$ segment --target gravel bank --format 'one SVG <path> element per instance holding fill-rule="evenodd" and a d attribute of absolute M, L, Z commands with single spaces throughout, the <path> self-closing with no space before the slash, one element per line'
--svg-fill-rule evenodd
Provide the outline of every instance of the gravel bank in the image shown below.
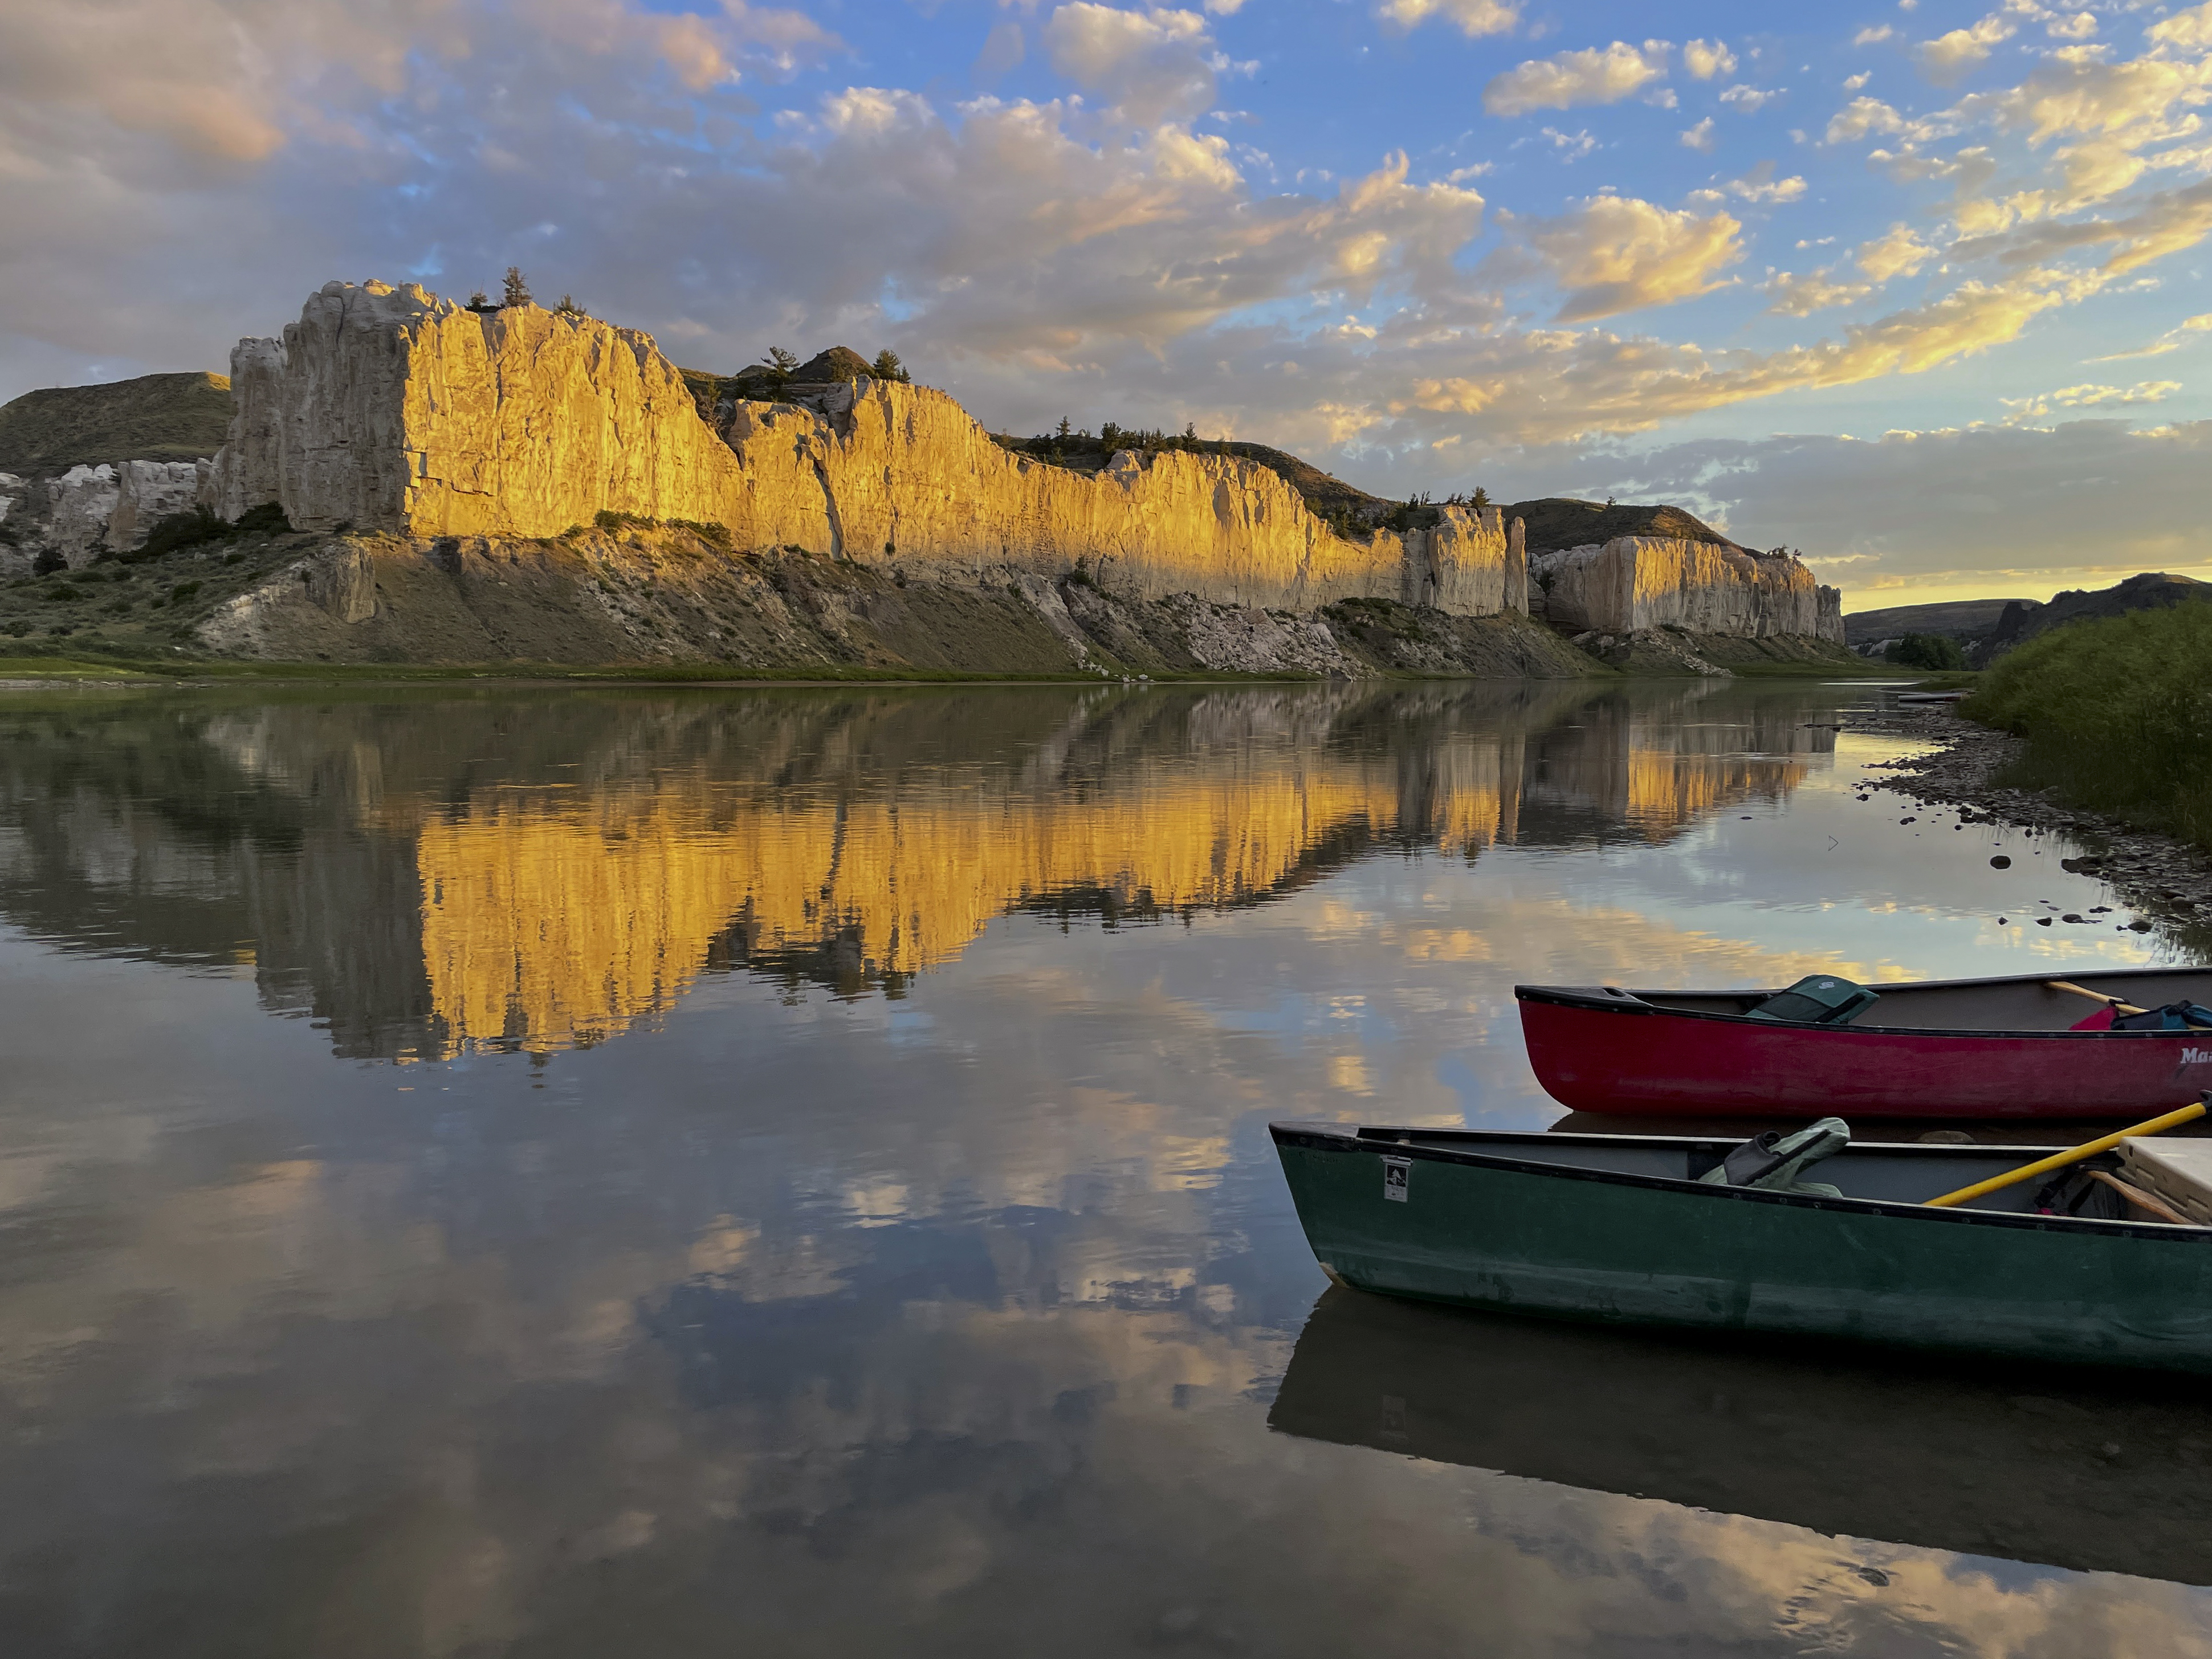
<path fill-rule="evenodd" d="M 1844 722 L 1845 730 L 1927 741 L 1941 746 L 1929 752 L 1869 769 L 1867 783 L 1916 802 L 1958 806 L 1965 821 L 1996 823 L 2037 833 L 2062 834 L 2081 848 L 2081 855 L 2062 860 L 2067 869 L 2101 878 L 2138 918 L 2193 937 L 2179 941 L 2199 950 L 2212 940 L 2212 856 L 2197 848 L 2103 815 L 2063 805 L 2045 792 L 1996 787 L 1991 779 L 2024 751 L 2023 740 L 1961 718 L 1951 705 L 1898 706 L 1852 714 Z"/>

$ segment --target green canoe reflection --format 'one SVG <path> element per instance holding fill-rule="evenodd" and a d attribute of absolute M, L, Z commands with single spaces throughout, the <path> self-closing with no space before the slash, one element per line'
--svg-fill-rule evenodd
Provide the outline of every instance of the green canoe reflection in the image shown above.
<path fill-rule="evenodd" d="M 1829 1346 L 1748 1346 L 1504 1317 L 1407 1302 L 1339 1287 L 1322 1296 L 1298 1340 L 1268 1420 L 1273 1429 L 1306 1437 L 1806 1527 L 1814 1531 L 2062 1567 L 2212 1584 L 2212 1406 L 2191 1382 L 2012 1365 L 1975 1366 L 1844 1352 Z"/>

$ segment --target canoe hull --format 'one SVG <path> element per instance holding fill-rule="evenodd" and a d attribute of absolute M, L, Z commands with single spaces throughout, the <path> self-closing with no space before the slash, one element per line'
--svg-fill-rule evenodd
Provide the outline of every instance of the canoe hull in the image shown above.
<path fill-rule="evenodd" d="M 1352 1287 L 1496 1310 L 1618 1323 L 1849 1340 L 2007 1355 L 2041 1361 L 2123 1364 L 2212 1373 L 2212 1230 L 2159 1229 L 1794 1196 L 1516 1162 L 1502 1157 L 1383 1144 L 1312 1126 L 1275 1125 L 1275 1140 L 1301 1221 L 1321 1265 Z"/>
<path fill-rule="evenodd" d="M 1611 1006 L 1520 987 L 1520 1009 L 1528 1052 L 1538 1079 L 1550 1096 L 1572 1109 L 1612 1115 L 1745 1116 L 1768 1119 L 1834 1115 L 1847 1118 L 2144 1119 L 2195 1100 L 2212 1084 L 2212 1032 L 1982 1033 L 1786 1024 L 1648 1007 Z"/>

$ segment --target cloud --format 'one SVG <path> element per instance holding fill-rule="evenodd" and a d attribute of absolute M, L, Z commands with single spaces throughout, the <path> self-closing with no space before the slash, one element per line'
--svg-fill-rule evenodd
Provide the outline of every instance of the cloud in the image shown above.
<path fill-rule="evenodd" d="M 2188 334 L 2212 331 L 2212 312 L 2189 317 L 2148 345 L 2130 350 L 2125 350 L 2086 360 L 2091 362 L 2115 362 L 2167 354 L 2179 349 L 2185 342 L 2183 337 Z"/>
<path fill-rule="evenodd" d="M 2177 13 L 2151 26 L 2144 33 L 2154 44 L 2185 51 L 2212 49 L 2212 0 L 2206 3 Z"/>
<path fill-rule="evenodd" d="M 1802 277 L 1778 271 L 1765 286 L 1772 301 L 1769 311 L 1778 314 L 1801 318 L 1822 309 L 1854 303 L 1874 292 L 1872 284 L 1831 282 L 1831 270 L 1824 269 Z"/>
<path fill-rule="evenodd" d="M 1807 182 L 1802 177 L 1792 176 L 1776 180 L 1771 177 L 1776 168 L 1771 161 L 1763 161 L 1741 178 L 1730 181 L 1726 187 L 1728 192 L 1747 201 L 1761 204 L 1785 204 L 1801 199 L 1807 192 Z"/>
<path fill-rule="evenodd" d="M 1055 10 L 1043 27 L 1042 37 L 1054 71 L 1086 89 L 1101 93 L 1133 123 L 1146 126 L 1164 118 L 1193 116 L 1212 105 L 1216 85 L 1212 39 L 1203 15 L 1184 10 L 1127 11 L 1085 0 L 1073 0 Z"/>
<path fill-rule="evenodd" d="M 1730 87 L 1719 94 L 1720 101 L 1747 114 L 1754 113 L 1766 104 L 1778 99 L 1786 92 L 1787 88 L 1759 89 L 1742 83 Z"/>
<path fill-rule="evenodd" d="M 1440 19 L 1455 25 L 1469 38 L 1510 32 L 1519 20 L 1519 6 L 1499 0 L 1382 0 L 1376 15 L 1407 31 L 1431 19 Z"/>
<path fill-rule="evenodd" d="M 1493 116 L 1511 117 L 1539 109 L 1615 103 L 1665 76 L 1668 43 L 1647 40 L 1640 49 L 1616 40 L 1602 50 L 1589 49 L 1560 53 L 1550 58 L 1528 61 L 1492 78 L 1482 94 L 1485 109 Z"/>
<path fill-rule="evenodd" d="M 2024 398 L 2000 398 L 2008 411 L 2006 423 L 2015 424 L 2047 418 L 2055 410 L 2080 410 L 2122 407 L 2160 403 L 2182 386 L 2179 381 L 2143 381 L 2129 387 L 2097 384 L 2081 384 Z"/>
<path fill-rule="evenodd" d="M 1881 100 L 1863 95 L 1856 98 L 1830 119 L 1823 137 L 1829 144 L 1855 142 L 1876 134 L 1902 137 L 1915 143 L 1923 143 L 1950 135 L 1956 129 L 1946 118 L 1908 118 Z"/>
<path fill-rule="evenodd" d="M 1854 36 L 1851 43 L 1855 47 L 1885 42 L 1895 38 L 1898 31 L 1890 24 L 1863 27 Z"/>
<path fill-rule="evenodd" d="M 1743 258 L 1740 222 L 1723 212 L 1701 216 L 1687 210 L 1672 211 L 1637 198 L 1602 196 L 1588 199 L 1570 213 L 1554 219 L 1516 221 L 1518 233 L 1545 262 L 1565 292 L 1557 319 L 1563 323 L 1593 320 L 1640 308 L 1675 303 L 1711 291 L 1721 283 L 1715 272 Z"/>
<path fill-rule="evenodd" d="M 1724 42 L 1692 40 L 1683 48 L 1684 67 L 1693 78 L 1702 81 L 1735 73 L 1738 60 Z"/>
<path fill-rule="evenodd" d="M 1590 483 L 1629 496 L 1702 501 L 1737 526 L 1757 526 L 1762 545 L 1779 542 L 1850 560 L 1851 609 L 1897 601 L 1874 597 L 1880 590 L 1968 582 L 1982 592 L 2026 592 L 2039 597 L 2061 583 L 2082 583 L 2084 565 L 2100 569 L 2099 586 L 2132 572 L 2203 564 L 2202 477 L 2212 472 L 2212 421 L 2133 431 L 2120 420 L 2081 420 L 2048 428 L 1990 426 L 1945 431 L 1893 432 L 1876 440 L 1796 434 L 1748 441 L 1715 440 L 1673 444 L 1595 472 Z"/>
<path fill-rule="evenodd" d="M 1883 283 L 1899 275 L 1911 276 L 1936 255 L 1936 250 L 1924 243 L 1911 228 L 1899 222 L 1884 236 L 1861 244 L 1854 258 L 1860 270 L 1875 283 Z"/>
<path fill-rule="evenodd" d="M 1711 152 L 1715 147 L 1715 119 L 1709 116 L 1703 118 L 1693 126 L 1680 132 L 1680 142 L 1683 146 L 1704 152 Z"/>
<path fill-rule="evenodd" d="M 2140 198 L 2132 211 L 2118 216 L 2046 222 L 2008 233 L 1973 238 L 1957 244 L 1952 252 L 1960 259 L 1990 258 L 2013 266 L 2041 265 L 2063 254 L 2094 247 L 2112 248 L 2100 268 L 2106 276 L 2120 276 L 2167 255 L 2190 248 L 2212 233 L 2212 179 Z"/>
<path fill-rule="evenodd" d="M 1993 13 L 1968 27 L 1953 30 L 1917 47 L 1916 57 L 1926 77 L 1940 86 L 1953 83 L 1987 61 L 1994 46 L 2012 37 L 2015 27 L 1998 13 Z"/>

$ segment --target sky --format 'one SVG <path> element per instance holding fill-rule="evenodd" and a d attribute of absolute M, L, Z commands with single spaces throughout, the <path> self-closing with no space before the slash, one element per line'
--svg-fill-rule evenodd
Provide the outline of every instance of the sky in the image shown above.
<path fill-rule="evenodd" d="M 2212 575 L 2212 7 L 2153 3 L 1547 4 L 1544 0 L 1212 0 L 1188 9 L 1053 0 L 853 0 L 791 6 L 613 0 L 81 0 L 0 8 L 0 396 L 227 362 L 239 337 L 274 334 L 326 280 L 415 282 L 459 299 L 520 264 L 542 301 L 568 293 L 598 317 L 649 331 L 680 364 L 730 372 L 775 347 L 891 349 L 996 431 L 1152 424 L 1280 445 L 1379 495 L 1464 490 L 1680 501 L 1752 545 L 1796 547 L 1850 609 L 2104 585 L 2143 568 Z"/>

